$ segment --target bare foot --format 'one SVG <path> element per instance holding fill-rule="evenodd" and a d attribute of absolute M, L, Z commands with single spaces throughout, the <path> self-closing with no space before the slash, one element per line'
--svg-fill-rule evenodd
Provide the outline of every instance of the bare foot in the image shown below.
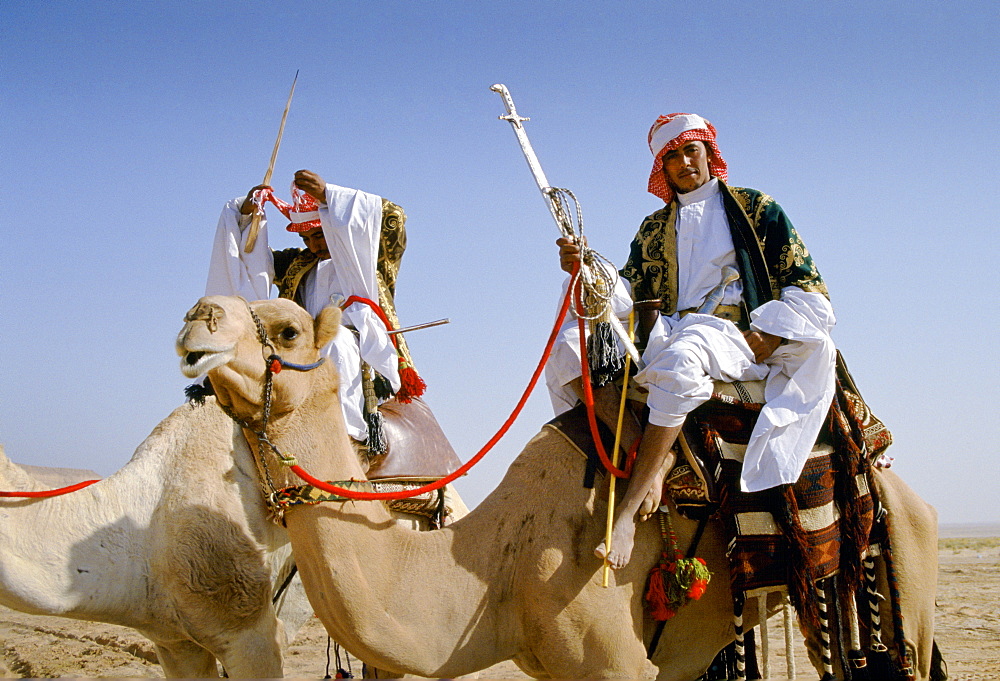
<path fill-rule="evenodd" d="M 666 466 L 674 464 L 671 456 L 669 460 L 664 462 L 665 464 L 655 475 L 652 483 L 638 509 L 638 517 L 640 521 L 645 521 L 654 514 L 660 506 L 662 497 L 664 480 L 668 471 Z"/>
<path fill-rule="evenodd" d="M 605 542 L 601 542 L 594 551 L 596 556 L 607 561 L 612 569 L 618 570 L 624 567 L 629 562 L 634 545 L 635 523 L 633 519 L 616 518 L 612 529 L 611 542 L 612 550 L 608 552 Z"/>

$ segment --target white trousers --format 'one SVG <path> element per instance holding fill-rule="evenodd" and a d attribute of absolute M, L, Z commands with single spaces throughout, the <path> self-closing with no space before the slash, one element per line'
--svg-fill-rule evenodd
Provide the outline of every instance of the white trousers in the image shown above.
<path fill-rule="evenodd" d="M 742 334 L 732 322 L 707 315 L 690 314 L 671 325 L 669 318 L 660 316 L 652 330 L 643 357 L 645 366 L 635 377 L 636 383 L 648 390 L 649 422 L 657 426 L 672 427 L 681 425 L 688 413 L 711 398 L 714 380 L 733 382 L 765 379 L 768 374 L 768 367 L 754 362 L 753 353 Z"/>

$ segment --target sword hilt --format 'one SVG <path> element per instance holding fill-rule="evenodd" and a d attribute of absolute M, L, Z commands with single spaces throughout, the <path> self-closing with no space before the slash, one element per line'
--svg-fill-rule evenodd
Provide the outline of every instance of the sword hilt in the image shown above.
<path fill-rule="evenodd" d="M 521 123 L 531 119 L 518 115 L 513 100 L 507 87 L 503 84 L 495 84 L 490 87 L 491 91 L 497 92 L 502 97 L 507 114 L 498 116 L 498 120 L 505 120 L 510 123 L 534 178 L 554 219 L 560 225 L 560 218 L 550 192 L 551 188 L 528 138 L 524 127 Z"/>
<path fill-rule="evenodd" d="M 730 266 L 726 266 L 722 272 L 722 281 L 710 291 L 704 302 L 698 309 L 698 313 L 703 314 L 714 315 L 722 299 L 729 284 L 739 279 L 739 274 L 738 270 Z"/>
<path fill-rule="evenodd" d="M 518 115 L 512 98 L 507 87 L 503 84 L 495 84 L 490 87 L 491 90 L 500 94 L 508 114 L 497 117 L 501 120 L 506 120 L 512 123 L 516 127 L 521 127 L 522 122 L 530 120 L 528 117 L 522 117 Z"/>

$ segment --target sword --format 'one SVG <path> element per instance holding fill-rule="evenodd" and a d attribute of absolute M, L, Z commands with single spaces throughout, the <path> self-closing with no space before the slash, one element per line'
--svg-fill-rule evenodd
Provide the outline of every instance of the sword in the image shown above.
<path fill-rule="evenodd" d="M 297 80 L 298 70 L 295 75 L 282 117 L 276 141 L 270 158 L 269 165 L 264 177 L 262 184 L 269 185 L 272 176 L 277 154 L 280 146 L 287 117 L 289 111 Z M 255 204 L 250 228 L 244 252 L 249 253 L 254 249 L 258 235 L 262 210 Z"/>
<path fill-rule="evenodd" d="M 512 97 L 504 84 L 494 84 L 489 89 L 499 94 L 503 101 L 507 114 L 498 116 L 498 120 L 506 120 L 511 124 L 529 168 L 557 225 L 562 233 L 567 235 L 562 224 L 567 218 L 554 199 L 553 194 L 557 191 L 549 183 L 542 169 L 522 123 L 531 119 L 518 115 Z M 640 356 L 637 349 L 617 317 L 612 313 L 610 319 L 612 328 L 629 354 L 637 364 L 641 362 Z M 581 274 L 585 285 L 592 285 L 587 269 L 582 269 Z"/>
<path fill-rule="evenodd" d="M 696 310 L 700 314 L 714 315 L 720 303 L 724 296 L 725 290 L 728 285 L 739 278 L 739 272 L 734 268 L 730 266 L 726 266 L 722 272 L 722 281 L 710 291 L 702 305 Z"/>
<path fill-rule="evenodd" d="M 518 115 L 512 98 L 505 84 L 494 84 L 489 89 L 501 95 L 507 114 L 499 116 L 498 119 L 508 121 L 513 129 L 530 170 L 556 223 L 561 226 L 559 214 L 551 198 L 551 188 L 532 147 L 522 123 L 531 119 Z"/>

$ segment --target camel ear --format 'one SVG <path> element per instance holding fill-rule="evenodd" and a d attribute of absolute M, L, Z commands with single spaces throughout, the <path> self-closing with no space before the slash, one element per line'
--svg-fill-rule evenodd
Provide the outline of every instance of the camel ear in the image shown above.
<path fill-rule="evenodd" d="M 321 349 L 331 341 L 336 335 L 340 327 L 341 315 L 341 309 L 337 306 L 332 305 L 323 309 L 317 317 L 315 321 L 314 329 L 315 345 L 317 349 Z"/>

